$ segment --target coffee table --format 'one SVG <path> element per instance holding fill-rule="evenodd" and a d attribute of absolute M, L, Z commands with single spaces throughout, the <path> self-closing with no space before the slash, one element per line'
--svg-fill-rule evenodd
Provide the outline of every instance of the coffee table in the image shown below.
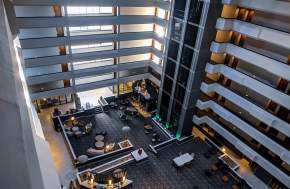
<path fill-rule="evenodd" d="M 104 148 L 104 142 L 102 141 L 97 141 L 95 144 L 96 149 L 101 150 L 105 149 Z"/>
<path fill-rule="evenodd" d="M 104 140 L 104 136 L 102 135 L 97 135 L 95 138 L 96 141 L 103 141 Z"/>

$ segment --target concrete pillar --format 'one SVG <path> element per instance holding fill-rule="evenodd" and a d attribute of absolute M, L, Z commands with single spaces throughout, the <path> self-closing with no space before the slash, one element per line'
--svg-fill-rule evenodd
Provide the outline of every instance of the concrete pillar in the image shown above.
<path fill-rule="evenodd" d="M 41 172 L 40 160 L 37 155 L 36 143 L 36 139 L 40 138 L 32 131 L 37 128 L 33 128 L 32 120 L 25 97 L 24 92 L 23 82 L 20 77 L 18 64 L 17 63 L 12 34 L 9 26 L 4 6 L 3 0 L 0 0 L 0 58 L 0 118 L 1 122 L 0 127 L 0 151 L 1 157 L 0 166 L 1 170 L 0 175 L 0 188 L 5 188 L 9 189 L 16 188 L 43 189 L 44 188 L 43 172 Z"/>

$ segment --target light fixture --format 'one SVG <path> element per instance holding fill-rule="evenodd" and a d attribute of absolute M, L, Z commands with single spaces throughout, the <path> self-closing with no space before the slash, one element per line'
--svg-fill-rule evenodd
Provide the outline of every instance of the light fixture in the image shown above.
<path fill-rule="evenodd" d="M 107 181 L 109 182 L 109 185 L 112 185 L 112 180 Z"/>
<path fill-rule="evenodd" d="M 250 95 L 246 94 L 244 95 L 247 97 Z"/>
<path fill-rule="evenodd" d="M 74 121 L 75 119 L 75 117 L 71 117 L 71 121 Z"/>
<path fill-rule="evenodd" d="M 108 145 L 106 145 L 105 150 L 107 153 L 109 150 L 110 146 Z"/>
<path fill-rule="evenodd" d="M 126 181 L 126 177 L 124 175 L 122 178 L 122 182 L 124 183 Z"/>
<path fill-rule="evenodd" d="M 91 172 L 89 176 L 90 176 L 90 177 L 88 181 L 88 184 L 93 185 L 94 183 L 94 176 Z"/>
<path fill-rule="evenodd" d="M 226 150 L 223 146 L 222 151 L 224 154 L 226 151 Z"/>

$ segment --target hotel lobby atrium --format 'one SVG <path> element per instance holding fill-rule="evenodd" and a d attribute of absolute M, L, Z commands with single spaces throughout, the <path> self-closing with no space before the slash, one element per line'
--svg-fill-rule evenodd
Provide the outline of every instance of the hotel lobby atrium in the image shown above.
<path fill-rule="evenodd" d="M 290 0 L 0 0 L 0 81 L 1 141 L 0 152 L 2 156 L 0 181 L 0 188 L 13 189 L 176 189 L 290 189 Z"/>

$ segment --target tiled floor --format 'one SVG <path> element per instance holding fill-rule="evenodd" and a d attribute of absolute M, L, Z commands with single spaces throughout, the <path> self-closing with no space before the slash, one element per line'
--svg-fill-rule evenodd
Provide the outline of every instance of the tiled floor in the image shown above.
<path fill-rule="evenodd" d="M 75 178 L 75 174 L 77 170 L 74 169 L 68 150 L 61 134 L 62 133 L 55 132 L 51 118 L 51 114 L 50 114 L 53 110 L 53 108 L 47 108 L 49 109 L 42 110 L 39 116 L 42 126 L 45 137 L 45 138 L 48 142 L 49 143 L 51 152 L 55 167 L 60 179 L 61 184 L 65 185 L 63 186 L 68 186 L 70 181 Z M 65 104 L 67 105 L 62 105 L 58 107 L 58 108 L 64 112 L 69 109 L 73 107 L 73 104 Z"/>

